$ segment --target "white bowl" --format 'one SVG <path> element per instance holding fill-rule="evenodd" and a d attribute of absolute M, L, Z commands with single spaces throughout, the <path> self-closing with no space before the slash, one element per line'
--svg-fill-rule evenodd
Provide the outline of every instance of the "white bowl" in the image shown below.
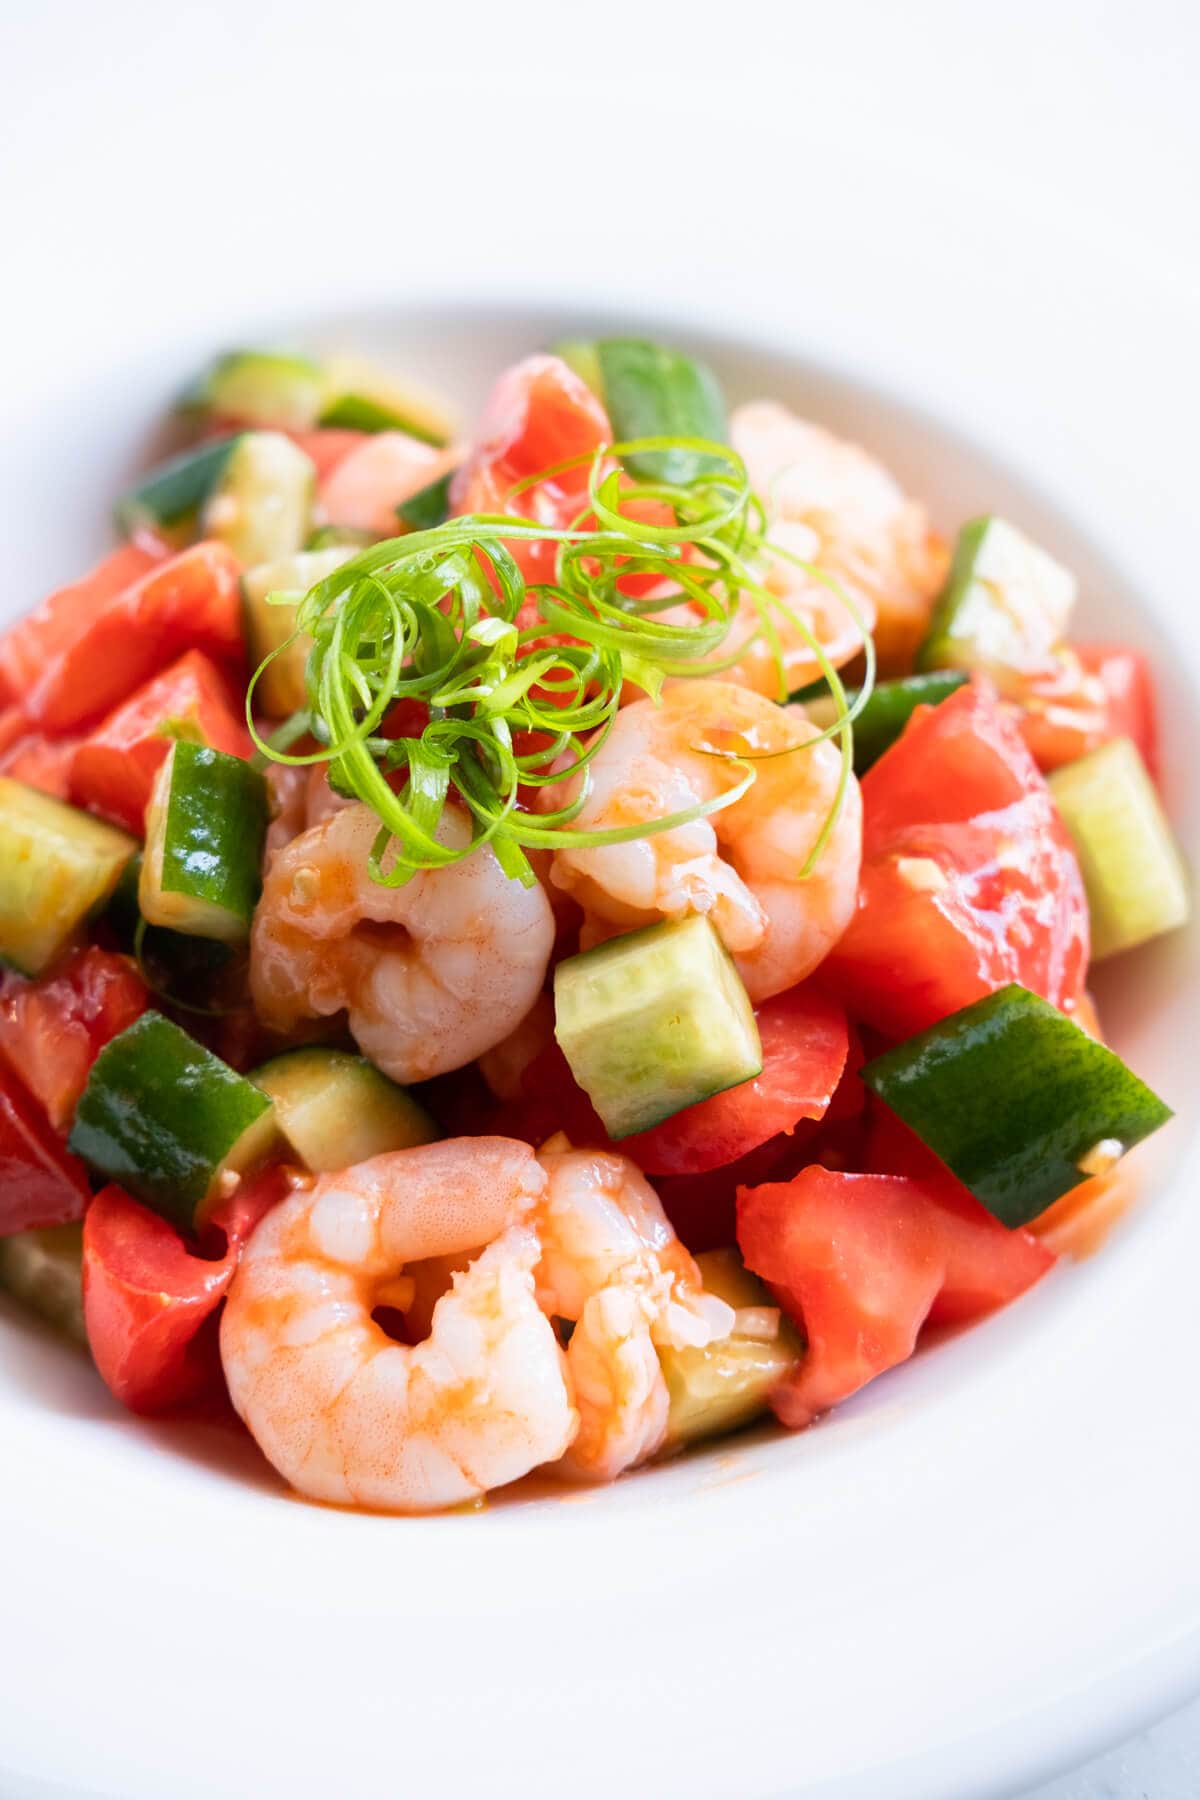
<path fill-rule="evenodd" d="M 1131 1160 L 1139 1199 L 1098 1256 L 1055 1273 L 1008 1311 L 887 1376 L 808 1434 L 743 1437 L 600 1491 L 504 1495 L 480 1514 L 401 1521 L 324 1510 L 291 1501 L 246 1444 L 216 1429 L 146 1426 L 121 1413 L 83 1362 L 6 1306 L 0 1312 L 0 1588 L 6 1629 L 0 1690 L 0 1786 L 5 1792 L 153 1796 L 465 1792 L 764 1796 L 778 1793 L 921 1800 L 998 1794 L 1125 1731 L 1187 1692 L 1200 1675 L 1200 1560 L 1193 1554 L 1200 1479 L 1194 1396 L 1194 1271 L 1200 1264 L 1200 1218 L 1194 1210 L 1196 1082 L 1188 1051 L 1197 1003 L 1196 948 L 1178 937 L 1101 974 L 1101 1010 L 1119 1049 L 1177 1107 L 1178 1119 Z M 1072 519 L 968 431 L 786 345 L 691 334 L 668 319 L 649 323 L 712 358 L 733 401 L 768 392 L 876 449 L 946 529 L 993 506 L 1019 520 L 1081 576 L 1080 634 L 1127 636 L 1150 650 L 1160 679 L 1169 801 L 1193 856 L 1200 835 L 1197 624 L 1127 572 L 1164 566 L 1157 513 L 1132 501 L 1117 533 L 1104 530 L 1104 483 L 1091 519 Z M 8 473 L 6 612 L 16 613 L 103 548 L 108 504 L 142 453 L 197 347 L 195 333 L 54 394 L 31 380 L 9 425 L 23 455 Z M 628 313 L 451 304 L 295 320 L 298 335 L 380 350 L 476 408 L 497 368 L 559 334 L 632 322 Z M 227 330 L 228 294 L 212 325 Z"/>

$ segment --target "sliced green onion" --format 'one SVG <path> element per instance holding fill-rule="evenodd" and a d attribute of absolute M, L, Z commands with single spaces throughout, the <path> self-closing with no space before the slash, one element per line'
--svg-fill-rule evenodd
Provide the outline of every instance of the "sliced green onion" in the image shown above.
<path fill-rule="evenodd" d="M 833 721 L 808 745 L 835 738 L 843 762 L 835 799 L 800 876 L 811 874 L 833 831 L 852 772 L 854 715 L 866 704 L 873 678 L 873 645 L 847 594 L 827 575 L 767 541 L 765 514 L 735 450 L 694 437 L 646 437 L 603 447 L 514 486 L 507 499 L 569 470 L 587 469 L 586 497 L 569 528 L 549 528 L 516 513 L 461 516 L 366 547 L 311 588 L 297 606 L 295 631 L 312 639 L 306 670 L 308 707 L 264 740 L 250 715 L 257 670 L 247 698 L 247 717 L 260 757 L 295 766 L 324 762 L 335 790 L 369 805 L 380 824 L 369 867 L 375 880 L 397 886 L 422 868 L 445 867 L 488 842 L 510 876 L 531 883 L 530 849 L 589 848 L 670 830 L 734 804 L 755 780 L 755 753 L 730 758 L 730 786 L 714 798 L 665 818 L 611 830 L 583 830 L 574 823 L 588 796 L 590 763 L 604 742 L 628 683 L 657 699 L 665 679 L 713 677 L 739 660 L 757 635 L 768 642 L 780 675 L 779 699 L 787 698 L 780 630 L 784 625 L 807 643 L 833 701 Z M 806 620 L 760 581 L 755 564 L 770 548 L 834 590 L 862 631 L 868 669 L 853 704 Z M 528 585 L 510 547 L 536 541 L 556 544 L 554 579 Z M 472 818 L 472 840 L 463 848 L 441 843 L 438 823 L 452 799 Z M 403 700 L 425 706 L 429 720 L 418 734 L 388 738 L 387 715 Z M 531 811 L 529 793 L 579 776 L 575 799 L 552 811 Z M 732 655 L 720 656 L 736 611 L 746 603 L 758 612 L 758 628 Z M 619 467 L 643 467 L 685 467 L 689 480 L 633 479 Z M 645 500 L 668 506 L 674 523 L 651 524 L 634 516 Z M 633 575 L 653 583 L 649 597 L 631 597 L 624 589 Z M 318 747 L 301 753 L 291 748 L 307 732 Z M 660 616 L 678 607 L 689 617 Z"/>

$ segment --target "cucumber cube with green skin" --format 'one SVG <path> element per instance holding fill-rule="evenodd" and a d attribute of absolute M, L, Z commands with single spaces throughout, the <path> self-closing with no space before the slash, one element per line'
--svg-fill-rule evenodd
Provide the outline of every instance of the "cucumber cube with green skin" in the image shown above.
<path fill-rule="evenodd" d="M 1112 1052 L 1043 998 L 1014 983 L 953 1014 L 867 1064 L 861 1072 L 865 1083 L 1006 1227 L 1026 1226 L 1061 1196 L 1091 1176 L 1108 1171 L 1124 1153 L 1172 1117 L 1172 1111 Z"/>
<path fill-rule="evenodd" d="M 263 1162 L 279 1141 L 271 1098 L 159 1013 L 149 1010 L 104 1048 L 91 1070 L 69 1138 L 69 1147 L 105 1179 L 115 1182 L 182 1231 L 197 1229 L 242 1176 Z"/>
<path fill-rule="evenodd" d="M 660 1345 L 658 1353 L 669 1395 L 668 1429 L 663 1448 L 669 1453 L 699 1440 L 740 1428 L 765 1412 L 772 1392 L 803 1355 L 803 1341 L 761 1282 L 744 1268 L 735 1249 L 702 1252 L 696 1258 L 705 1290 L 735 1308 L 731 1334 L 702 1347 Z"/>
<path fill-rule="evenodd" d="M 139 882 L 139 907 L 147 922 L 178 932 L 231 943 L 245 941 L 261 887 L 260 867 L 267 815 L 265 778 L 246 761 L 200 744 L 177 740 L 158 773 L 146 815 L 147 833 Z"/>
<path fill-rule="evenodd" d="M 1186 923 L 1190 913 L 1188 885 L 1180 852 L 1155 788 L 1135 743 L 1121 737 L 1052 772 L 1047 781 L 1075 846 L 1088 897 L 1093 961 L 1131 949 Z"/>
<path fill-rule="evenodd" d="M 727 439 L 727 424 L 722 393 L 713 373 L 703 364 L 683 354 L 647 340 L 614 338 L 598 340 L 596 347 L 603 397 L 617 441 L 666 436 L 684 436 L 722 443 Z M 713 468 L 713 461 L 700 454 L 683 449 L 660 452 L 636 452 L 623 458 L 631 473 L 645 480 L 687 484 Z"/>
<path fill-rule="evenodd" d="M 21 1232 L 0 1238 L 0 1286 L 66 1336 L 85 1345 L 87 1340 L 82 1297 L 82 1224 L 77 1223 Z"/>
<path fill-rule="evenodd" d="M 307 1169 L 315 1173 L 339 1170 L 381 1154 L 432 1142 L 441 1135 L 435 1123 L 411 1096 L 363 1057 L 325 1047 L 307 1047 L 284 1053 L 250 1074 L 250 1079 L 272 1097 L 280 1130 Z"/>
<path fill-rule="evenodd" d="M 323 368 L 323 399 L 318 423 L 323 427 L 352 429 L 371 433 L 395 429 L 438 448 L 450 443 L 455 431 L 455 419 L 441 402 L 414 385 L 381 370 L 362 358 L 351 356 L 329 357 Z"/>
<path fill-rule="evenodd" d="M 124 832 L 12 778 L 0 777 L 0 958 L 28 976 L 38 976 L 60 955 L 87 918 L 106 903 L 138 848 L 134 839 Z"/>
<path fill-rule="evenodd" d="M 1063 639 L 1078 587 L 1073 575 L 1015 527 L 997 516 L 986 516 L 969 523 L 960 531 L 946 587 L 936 606 L 927 636 L 916 657 L 918 671 L 951 668 L 986 671 L 1003 690 L 1019 692 L 1021 681 L 1031 673 L 1046 666 Z"/>
<path fill-rule="evenodd" d="M 205 502 L 202 515 L 202 534 L 225 543 L 242 564 L 250 567 L 300 552 L 310 530 L 315 484 L 315 467 L 311 459 L 280 431 L 254 431 L 240 434 Z"/>
<path fill-rule="evenodd" d="M 126 492 L 116 504 L 114 516 L 119 529 L 127 536 L 146 527 L 173 544 L 185 543 L 194 534 L 201 511 L 219 483 L 242 434 L 230 434 L 185 451 L 161 463 Z"/>
<path fill-rule="evenodd" d="M 305 671 L 312 640 L 307 634 L 295 635 L 296 610 L 307 591 L 355 554 L 355 546 L 344 543 L 307 551 L 249 569 L 242 577 L 243 615 L 250 662 L 256 668 L 270 655 L 271 659 L 258 678 L 254 692 L 254 703 L 273 718 L 286 718 L 306 704 Z"/>
<path fill-rule="evenodd" d="M 647 1129 L 686 1107 L 761 1073 L 761 1046 L 753 1009 L 736 969 L 717 932 L 707 918 L 697 915 L 647 927 L 560 962 L 555 972 L 555 1034 L 578 1083 L 586 1091 L 610 1136 L 617 1139 Z"/>
<path fill-rule="evenodd" d="M 265 350 L 236 350 L 220 357 L 209 372 L 184 396 L 183 407 L 203 406 L 214 413 L 257 426 L 302 430 L 315 424 L 323 401 L 323 374 L 317 364 L 298 354 Z"/>

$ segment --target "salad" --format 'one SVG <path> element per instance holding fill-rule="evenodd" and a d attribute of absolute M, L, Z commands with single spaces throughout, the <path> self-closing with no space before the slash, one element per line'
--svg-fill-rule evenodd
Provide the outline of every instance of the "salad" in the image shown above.
<path fill-rule="evenodd" d="M 86 1348 L 115 1399 L 141 1415 L 236 1414 L 285 1481 L 310 1499 L 400 1513 L 467 1504 L 533 1470 L 593 1483 L 769 1414 L 800 1429 L 912 1354 L 926 1331 L 975 1321 L 1030 1289 L 1109 1207 L 1119 1160 L 1171 1113 L 1106 1043 L 1088 985 L 1091 962 L 1132 952 L 1187 919 L 1188 887 L 1157 788 L 1153 677 L 1135 648 L 1070 640 L 1075 578 L 1012 519 L 978 516 L 949 544 L 870 453 L 765 398 L 728 411 L 712 371 L 669 345 L 608 338 L 560 344 L 501 373 L 481 418 L 465 428 L 441 402 L 357 359 L 247 350 L 220 357 L 179 403 L 177 451 L 119 499 L 120 546 L 0 636 L 0 1282 Z"/>

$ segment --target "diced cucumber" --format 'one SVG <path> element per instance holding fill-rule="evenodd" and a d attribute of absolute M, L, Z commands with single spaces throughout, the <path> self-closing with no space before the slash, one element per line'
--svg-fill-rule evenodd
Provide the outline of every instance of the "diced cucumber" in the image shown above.
<path fill-rule="evenodd" d="M 1014 983 L 953 1014 L 864 1066 L 862 1079 L 1006 1227 L 1024 1226 L 1080 1182 L 1111 1167 L 1127 1150 L 1171 1118 L 1171 1111 L 1115 1054 L 1041 997 Z"/>
<path fill-rule="evenodd" d="M 137 848 L 135 840 L 123 831 L 10 778 L 0 776 L 0 957 L 28 976 L 38 976 L 55 960 L 89 915 L 107 901 Z"/>
<path fill-rule="evenodd" d="M 555 973 L 555 1035 L 580 1086 L 588 1093 L 610 1136 L 618 1138 L 644 1130 L 688 1106 L 761 1073 L 762 1053 L 753 1009 L 733 963 L 713 925 L 705 917 L 693 916 L 647 927 L 560 962 Z"/>
<path fill-rule="evenodd" d="M 1121 737 L 1054 771 L 1047 780 L 1075 845 L 1088 896 L 1093 960 L 1133 948 L 1186 923 L 1190 912 L 1188 886 L 1179 849 L 1155 788 L 1135 743 Z"/>
<path fill-rule="evenodd" d="M 549 346 L 551 354 L 556 355 L 571 368 L 600 399 L 604 399 L 604 387 L 597 344 L 594 340 L 578 339 L 563 339 Z"/>
<path fill-rule="evenodd" d="M 0 1239 L 0 1286 L 67 1336 L 85 1344 L 87 1340 L 82 1301 L 82 1224 L 75 1223 L 43 1229 L 17 1233 Z"/>
<path fill-rule="evenodd" d="M 221 479 L 241 434 L 234 434 L 201 444 L 161 463 L 124 494 L 114 507 L 118 528 L 126 535 L 146 526 L 174 545 L 185 541 L 194 534 L 200 514 Z"/>
<path fill-rule="evenodd" d="M 861 712 L 853 722 L 854 770 L 859 775 L 865 773 L 900 736 L 916 708 L 922 705 L 936 705 L 967 682 L 969 675 L 961 670 L 939 670 L 875 684 Z M 837 709 L 825 683 L 820 681 L 790 698 L 803 701 L 811 721 L 824 729 L 836 722 Z M 847 689 L 847 703 L 856 701 L 859 689 Z"/>
<path fill-rule="evenodd" d="M 449 472 L 419 490 L 395 508 L 399 520 L 413 532 L 431 529 L 441 524 L 450 516 L 450 489 L 454 471 Z"/>
<path fill-rule="evenodd" d="M 309 532 L 315 484 L 315 468 L 310 458 L 281 432 L 257 431 L 240 434 L 203 508 L 202 523 L 203 534 L 223 541 L 244 565 L 252 566 L 298 553 Z"/>
<path fill-rule="evenodd" d="M 324 399 L 319 421 L 320 425 L 368 431 L 399 430 L 434 446 L 443 447 L 454 436 L 455 420 L 444 404 L 415 385 L 402 381 L 358 357 L 336 356 L 328 360 L 324 369 Z"/>
<path fill-rule="evenodd" d="M 180 933 L 231 942 L 245 941 L 261 886 L 260 869 L 267 814 L 265 778 L 245 760 L 201 745 L 177 740 L 159 770 L 146 813 L 147 834 L 139 883 L 139 907 L 147 921 Z"/>
<path fill-rule="evenodd" d="M 716 378 L 705 365 L 679 352 L 646 340 L 612 338 L 600 340 L 596 346 L 603 396 L 615 436 L 619 441 L 664 436 L 692 437 L 720 443 L 727 439 L 727 427 L 723 399 Z M 635 453 L 623 459 L 632 473 L 642 478 L 686 484 L 713 467 L 711 459 L 683 449 L 656 453 Z"/>
<path fill-rule="evenodd" d="M 705 1252 L 696 1257 L 705 1288 L 736 1309 L 731 1335 L 702 1348 L 660 1346 L 659 1356 L 671 1401 L 665 1450 L 679 1449 L 699 1439 L 735 1430 L 763 1413 L 771 1393 L 804 1352 L 802 1342 L 794 1327 L 779 1311 L 767 1289 L 745 1269 L 735 1249 Z"/>
<path fill-rule="evenodd" d="M 270 1097 L 160 1014 L 150 1010 L 107 1045 L 93 1066 L 77 1108 L 69 1147 L 103 1177 L 116 1182 L 182 1230 L 202 1225 L 212 1207 L 236 1187 L 237 1179 L 264 1161 L 277 1142 L 277 1126 Z"/>
<path fill-rule="evenodd" d="M 249 1078 L 272 1097 L 280 1130 L 307 1168 L 316 1173 L 346 1168 L 380 1154 L 434 1141 L 441 1134 L 434 1122 L 409 1094 L 361 1056 L 322 1047 L 307 1047 L 285 1053 L 252 1072 Z"/>
<path fill-rule="evenodd" d="M 297 606 L 308 590 L 355 554 L 355 546 L 343 543 L 263 564 L 246 572 L 242 578 L 245 629 L 250 662 L 255 667 L 280 646 L 287 645 L 265 668 L 255 687 L 255 703 L 273 718 L 286 718 L 306 704 L 305 669 L 312 640 L 308 635 L 294 636 Z"/>
<path fill-rule="evenodd" d="M 1064 637 L 1077 586 L 1074 576 L 1009 522 L 991 514 L 973 521 L 960 531 L 946 587 L 935 609 L 926 638 L 917 655 L 917 670 L 952 668 L 987 671 L 1003 689 L 1014 690 L 1030 672 L 1044 666 Z"/>
<path fill-rule="evenodd" d="M 313 425 L 321 408 L 323 391 L 321 369 L 309 359 L 294 353 L 265 350 L 238 350 L 222 355 L 204 377 L 191 388 L 182 403 L 186 406 L 203 406 L 215 413 L 256 426 L 301 430 Z"/>

